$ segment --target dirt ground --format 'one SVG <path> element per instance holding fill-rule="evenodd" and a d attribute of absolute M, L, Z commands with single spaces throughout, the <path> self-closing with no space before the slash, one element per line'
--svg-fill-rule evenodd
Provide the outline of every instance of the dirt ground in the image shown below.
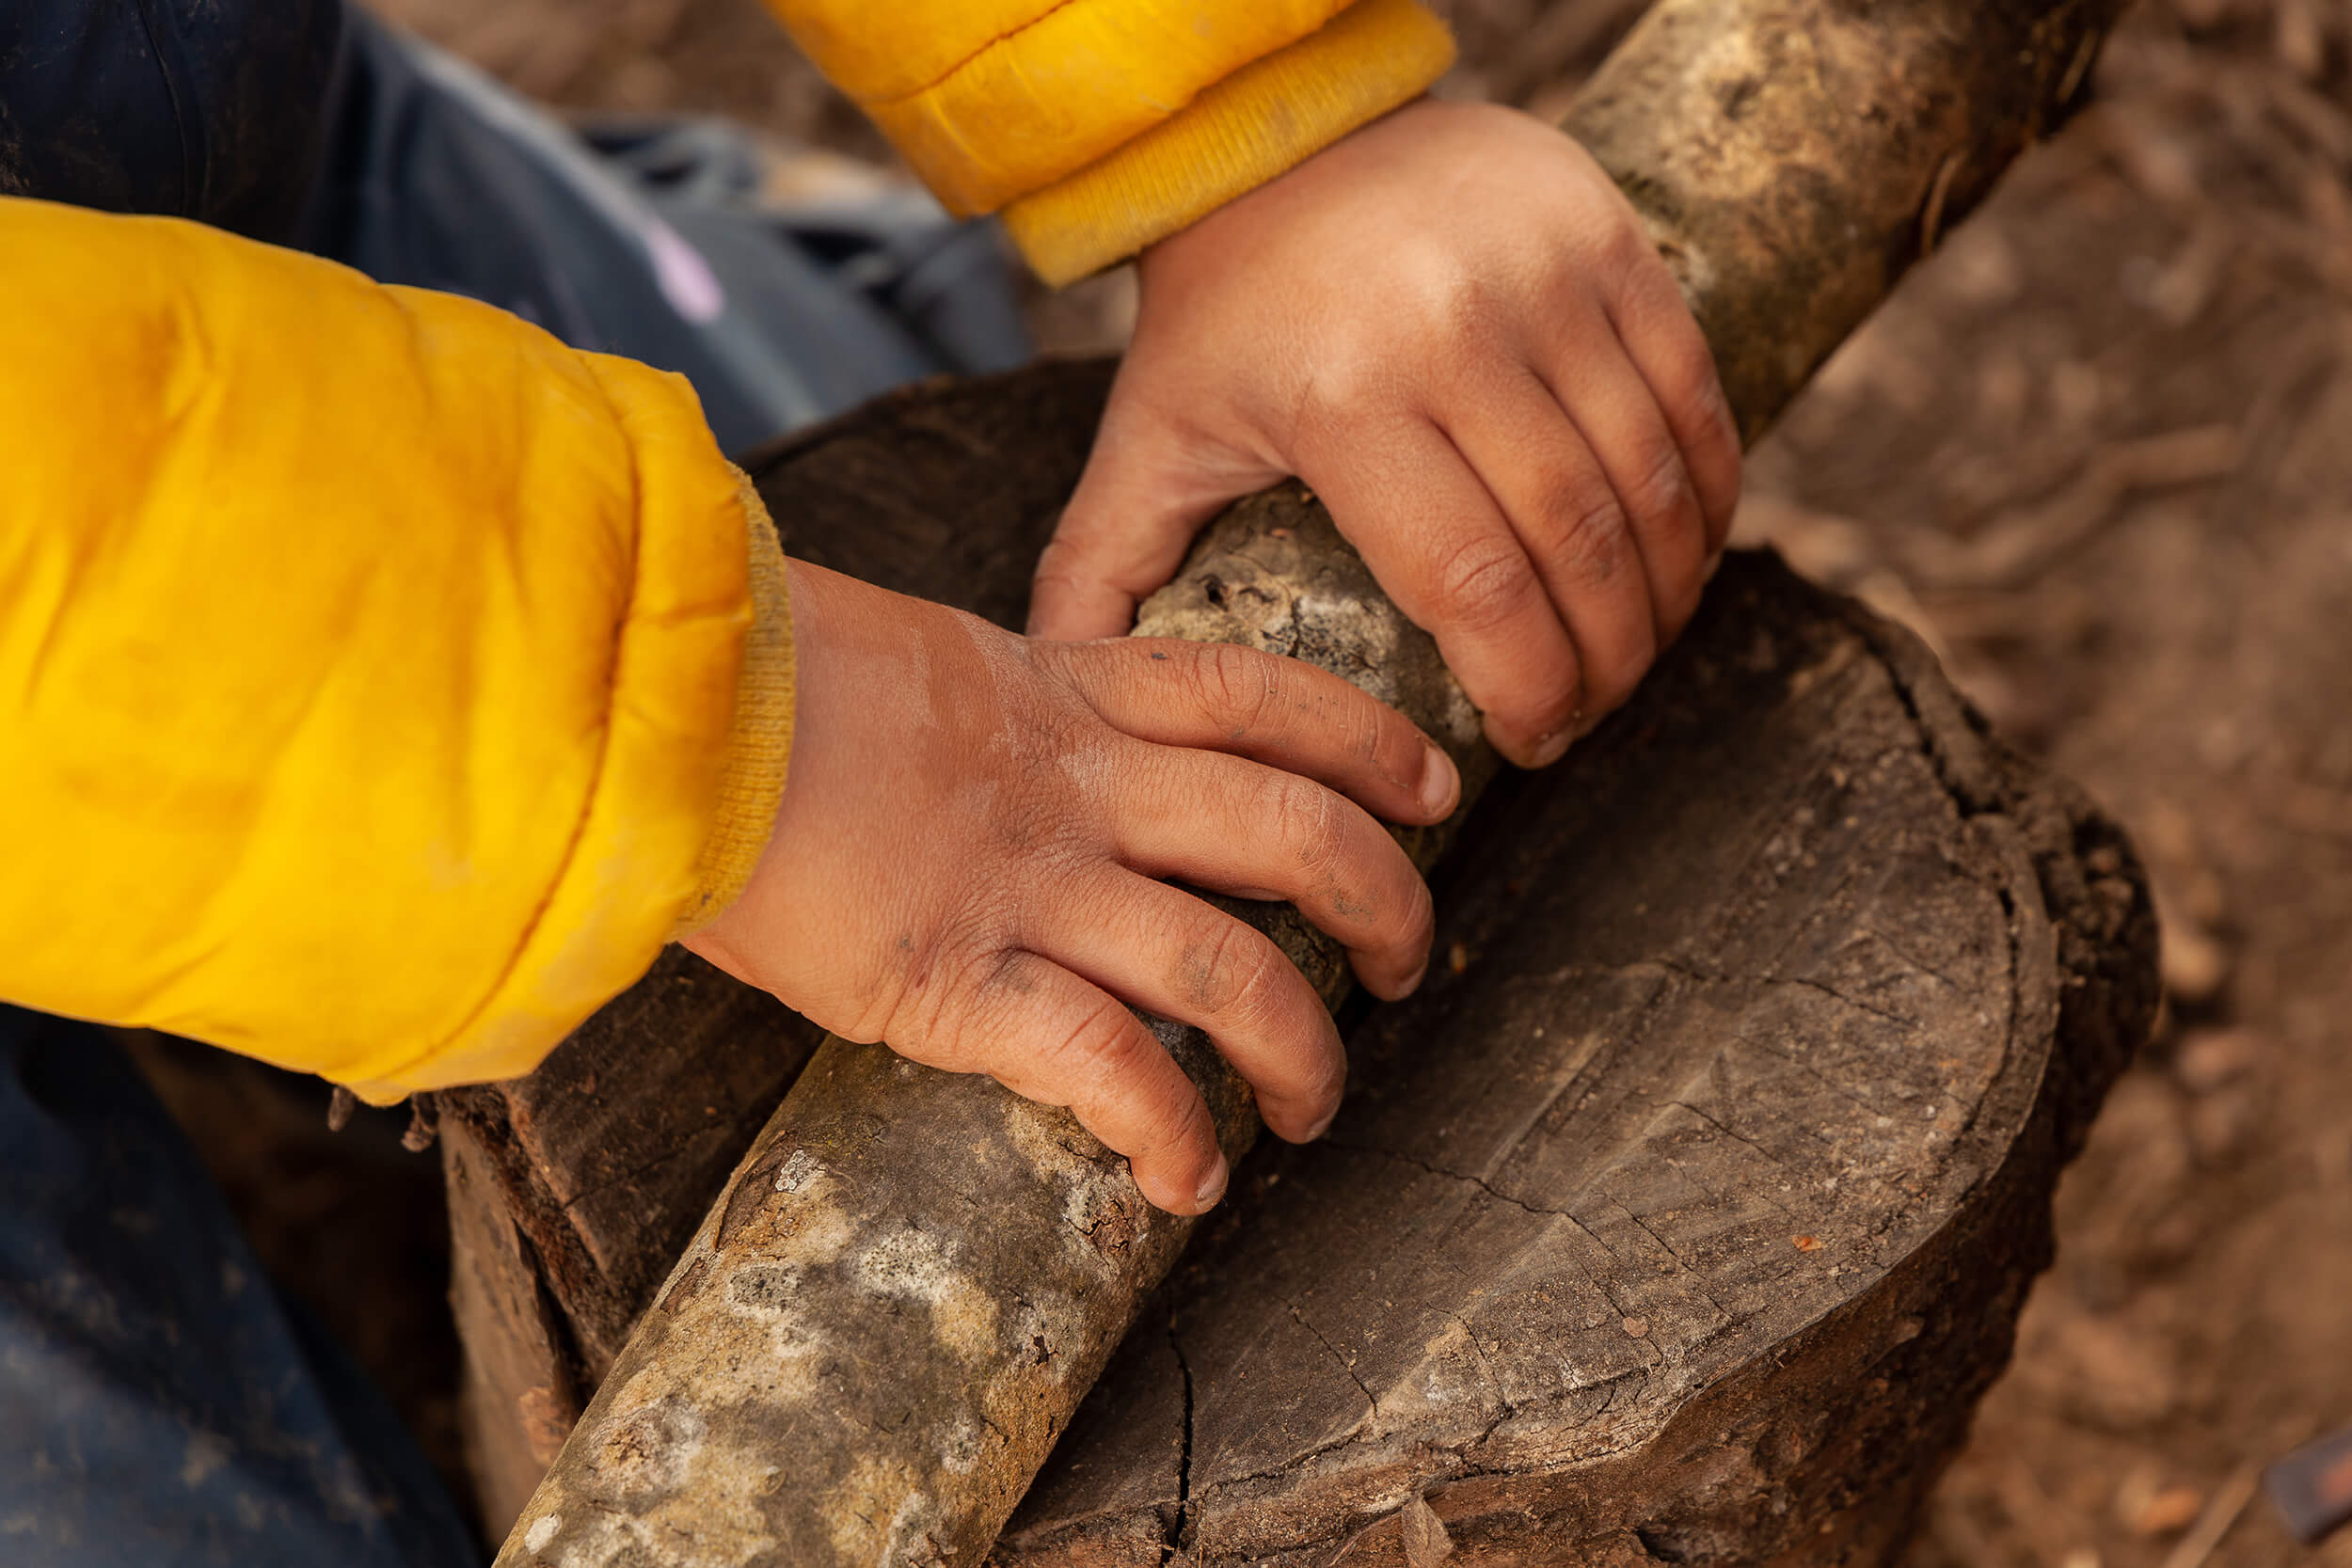
<path fill-rule="evenodd" d="M 2249 1487 L 2253 1468 L 2318 1433 L 2352 1423 L 2352 123 L 2342 53 L 2352 12 L 2184 7 L 2148 9 L 2109 54 L 2092 113 L 2021 168 L 1994 203 L 1831 368 L 1756 464 L 1745 525 L 1818 577 L 1851 587 L 1920 628 L 2005 733 L 2086 784 L 2133 830 L 2153 870 L 2168 927 L 2169 1019 L 2144 1065 L 2121 1085 L 2059 1196 L 2059 1261 L 2030 1300 L 2015 1367 L 1981 1409 L 1971 1448 L 1943 1485 L 1914 1568 L 2005 1564 L 2064 1568 L 2352 1563 L 2352 1532 L 2318 1553 L 2296 1546 Z"/>
<path fill-rule="evenodd" d="M 2153 870 L 2168 927 L 2169 1016 L 2145 1062 L 2122 1084 L 2059 1197 L 2060 1257 L 2029 1303 L 2014 1368 L 1982 1407 L 1972 1445 L 1946 1480 L 1908 1568 L 2245 1568 L 2352 1561 L 2352 1530 L 2317 1551 L 2296 1545 L 2250 1483 L 2260 1465 L 2352 1419 L 2352 0 L 2147 0 L 2104 63 L 2087 116 L 2019 167 L 1999 195 L 1833 364 L 1755 461 L 1740 532 L 1915 626 L 2010 738 L 2081 781 L 2133 829 Z M 752 0 L 389 0 L 379 8 L 567 109 L 717 112 L 864 157 L 887 153 L 795 55 Z M 1444 89 L 1554 109 L 1642 7 L 1630 0 L 1454 0 L 1466 61 Z M 1035 305 L 1037 336 L 1062 352 L 1116 347 L 1133 315 L 1133 286 L 1119 275 Z M 409 1399 L 431 1426 L 444 1416 L 423 1386 Z"/>

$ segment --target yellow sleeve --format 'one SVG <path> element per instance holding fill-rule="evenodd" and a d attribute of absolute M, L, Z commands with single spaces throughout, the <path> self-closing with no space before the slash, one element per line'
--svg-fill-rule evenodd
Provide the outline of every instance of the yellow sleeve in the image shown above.
<path fill-rule="evenodd" d="M 757 501 L 719 452 L 684 382 L 628 362 L 577 353 L 507 314 L 454 297 L 377 286 L 343 268 L 195 226 L 0 198 L 0 998 L 49 1011 L 182 1033 L 345 1082 L 369 1099 L 524 1071 L 587 1013 L 643 973 L 675 926 L 739 887 L 772 817 L 788 742 L 791 666 L 781 556 Z"/>
<path fill-rule="evenodd" d="M 998 213 L 1033 268 L 1050 283 L 1067 282 L 1117 261 L 1279 175 L 1341 136 L 1420 94 L 1452 64 L 1454 47 L 1444 24 L 1415 0 L 769 0 L 803 52 L 869 115 L 946 207 L 960 214 Z"/>

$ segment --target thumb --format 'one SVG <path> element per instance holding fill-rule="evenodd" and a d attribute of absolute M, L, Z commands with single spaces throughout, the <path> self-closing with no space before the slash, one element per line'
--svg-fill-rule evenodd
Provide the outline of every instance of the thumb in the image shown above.
<path fill-rule="evenodd" d="M 1281 477 L 1256 462 L 1236 462 L 1229 451 L 1205 450 L 1200 438 L 1171 429 L 1158 420 L 1128 414 L 1115 404 L 1106 416 L 1086 469 L 1035 569 L 1027 634 L 1061 641 L 1121 636 L 1131 629 L 1139 602 L 1172 578 L 1198 530 L 1226 503 Z"/>

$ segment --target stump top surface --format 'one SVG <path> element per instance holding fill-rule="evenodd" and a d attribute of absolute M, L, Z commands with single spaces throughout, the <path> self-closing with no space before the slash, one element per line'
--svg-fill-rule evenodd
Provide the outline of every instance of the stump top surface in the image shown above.
<path fill-rule="evenodd" d="M 1840 1317 L 1847 1352 L 1883 1355 L 1938 1329 L 1881 1288 L 1979 1201 L 2041 1106 L 2063 976 L 2026 823 L 2004 808 L 1966 720 L 1915 651 L 1764 557 L 1728 565 L 1701 621 L 1637 700 L 1559 769 L 1498 787 L 1440 883 L 1438 958 L 1418 997 L 1368 1014 L 1353 1031 L 1351 1095 L 1327 1142 L 1257 1158 L 1074 1424 L 999 1548 L 1007 1560 L 1144 1561 L 1168 1544 L 1217 1562 L 1321 1553 L 1436 1487 L 1440 1513 L 1476 1516 L 1486 1489 L 1518 1509 L 1553 1475 L 1572 1517 L 1579 1474 L 1614 1457 L 1650 1453 L 1692 1401 L 1790 1352 L 1815 1328 Z M 1403 1560 L 1394 1530 L 1369 1529 L 1344 1560 Z"/>
<path fill-rule="evenodd" d="M 1920 1491 L 2006 1353 L 2015 1300 L 2046 1257 L 2049 1183 L 2147 1013 L 2153 934 L 2127 850 L 2070 790 L 1988 747 L 1922 649 L 1763 557 L 1733 557 L 1690 631 L 1631 705 L 1551 773 L 1502 782 L 1479 807 L 1437 887 L 1442 922 L 1431 981 L 1409 1004 L 1347 1016 L 1356 1081 L 1330 1139 L 1305 1150 L 1263 1146 L 1079 1414 L 996 1551 L 1001 1562 L 1402 1562 L 1405 1504 L 1424 1496 L 1454 1535 L 1454 1562 L 1869 1562 L 1893 1548 L 1867 1532 L 1910 1513 L 1855 1499 Z M 1107 372 L 1068 365 L 905 393 L 751 464 L 797 555 L 1016 621 L 1029 563 L 1081 462 Z M 650 1130 L 549 1132 L 530 1084 L 505 1086 L 485 1152 L 550 1215 L 538 1281 L 583 1350 L 642 1311 L 717 1178 Z M 588 1032 L 551 1065 L 617 1101 L 669 1090 L 762 1022 L 673 977 L 616 1031 Z M 600 1218 L 611 1168 L 642 1171 L 662 1199 Z M 1835 1518 L 1847 1536 L 1794 1542 L 1789 1520 Z"/>

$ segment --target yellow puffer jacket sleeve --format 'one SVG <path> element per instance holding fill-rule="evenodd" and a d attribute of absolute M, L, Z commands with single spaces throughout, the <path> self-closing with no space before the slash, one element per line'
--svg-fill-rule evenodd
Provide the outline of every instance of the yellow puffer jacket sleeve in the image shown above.
<path fill-rule="evenodd" d="M 1445 26 L 1416 0 L 769 0 L 804 52 L 868 114 L 945 204 L 959 214 L 997 212 L 1034 269 L 1050 283 L 1067 282 L 1119 261 L 1275 177 L 1341 136 L 1421 93 L 1452 64 L 1454 47 Z"/>
<path fill-rule="evenodd" d="M 790 657 L 781 557 L 758 504 L 718 451 L 685 383 L 632 363 L 574 352 L 514 317 L 458 298 L 377 286 L 341 267 L 193 226 L 0 198 L 0 999 L 65 1014 L 172 1030 L 345 1082 L 369 1099 L 525 1070 L 587 1013 L 643 972 L 679 920 L 729 896 L 767 837 L 788 748 Z"/>

